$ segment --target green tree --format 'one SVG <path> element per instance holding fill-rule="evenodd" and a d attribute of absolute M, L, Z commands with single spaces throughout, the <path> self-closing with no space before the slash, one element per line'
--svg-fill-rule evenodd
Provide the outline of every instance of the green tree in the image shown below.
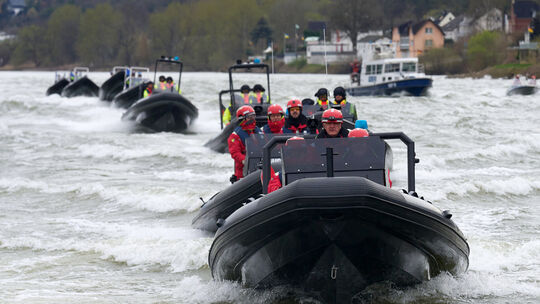
<path fill-rule="evenodd" d="M 89 9 L 82 15 L 80 26 L 80 32 L 76 46 L 79 57 L 87 64 L 99 66 L 109 66 L 114 60 L 118 52 L 118 45 L 121 22 L 120 21 L 121 15 L 113 9 L 110 4 L 104 3 L 96 6 L 95 8 Z"/>
<path fill-rule="evenodd" d="M 15 65 L 19 65 L 29 61 L 33 63 L 37 66 L 41 66 L 46 60 L 46 46 L 45 29 L 36 25 L 33 25 L 22 28 L 18 33 L 16 43 L 16 47 L 14 52 L 13 59 Z"/>
<path fill-rule="evenodd" d="M 484 31 L 471 37 L 468 42 L 467 59 L 469 67 L 473 70 L 479 70 L 489 66 L 500 63 L 504 60 L 506 53 L 506 43 L 503 34 L 498 32 Z"/>
<path fill-rule="evenodd" d="M 264 17 L 260 18 L 255 27 L 250 33 L 251 37 L 251 41 L 255 44 L 262 38 L 267 45 L 270 40 L 271 40 L 272 34 L 272 30 L 269 26 L 268 23 Z"/>
<path fill-rule="evenodd" d="M 76 6 L 68 4 L 60 7 L 55 10 L 50 17 L 47 24 L 47 42 L 50 48 L 51 63 L 56 65 L 75 62 L 77 58 L 75 46 L 77 35 L 78 37 L 79 22 L 81 14 L 80 8 Z"/>
<path fill-rule="evenodd" d="M 189 36 L 188 25 L 188 20 L 191 20 L 190 15 L 191 11 L 188 5 L 184 5 L 175 2 L 170 4 L 165 10 L 151 14 L 149 22 L 149 30 L 155 57 L 158 57 L 162 55 L 171 56 L 176 56 L 184 52 L 187 46 L 187 37 Z"/>

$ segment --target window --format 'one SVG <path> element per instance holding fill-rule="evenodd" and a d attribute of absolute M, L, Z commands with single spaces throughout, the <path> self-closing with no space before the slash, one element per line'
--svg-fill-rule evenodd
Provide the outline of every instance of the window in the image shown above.
<path fill-rule="evenodd" d="M 433 32 L 433 28 L 428 27 L 428 28 L 425 29 L 425 33 L 428 34 L 432 34 Z"/>
<path fill-rule="evenodd" d="M 383 66 L 382 64 L 378 64 L 380 65 L 376 65 L 376 74 L 382 74 Z"/>
<path fill-rule="evenodd" d="M 425 47 L 432 47 L 433 45 L 433 40 L 429 39 L 425 41 Z"/>
<path fill-rule="evenodd" d="M 404 62 L 402 65 L 402 72 L 416 72 L 416 63 L 414 62 Z"/>
<path fill-rule="evenodd" d="M 370 65 L 367 65 L 366 68 L 366 73 L 364 74 L 369 75 L 373 74 L 372 73 L 372 67 L 374 66 Z"/>
<path fill-rule="evenodd" d="M 399 63 L 395 63 L 393 64 L 386 64 L 385 67 L 385 73 L 398 72 L 400 67 Z"/>

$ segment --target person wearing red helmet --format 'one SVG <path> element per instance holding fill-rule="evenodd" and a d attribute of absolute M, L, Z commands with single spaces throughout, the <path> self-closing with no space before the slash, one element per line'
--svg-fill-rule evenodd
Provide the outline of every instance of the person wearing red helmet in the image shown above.
<path fill-rule="evenodd" d="M 348 136 L 349 138 L 354 137 L 369 137 L 369 134 L 367 130 L 365 129 L 360 128 L 356 128 L 352 130 L 350 130 Z"/>
<path fill-rule="evenodd" d="M 239 123 L 239 125 L 228 138 L 228 145 L 231 156 L 235 162 L 235 172 L 230 181 L 233 183 L 243 177 L 244 162 L 246 153 L 245 140 L 252 134 L 259 134 L 263 132 L 256 126 L 255 113 L 254 109 L 250 106 L 245 105 L 239 108 L 236 113 Z"/>
<path fill-rule="evenodd" d="M 348 132 L 346 129 L 342 128 L 343 118 L 341 111 L 334 109 L 329 109 L 324 111 L 322 116 L 322 120 L 321 120 L 323 127 L 322 131 L 318 134 L 316 138 L 344 138 L 348 137 Z"/>
<path fill-rule="evenodd" d="M 285 123 L 284 114 L 283 108 L 277 104 L 269 106 L 267 111 L 268 117 L 268 124 L 263 127 L 263 133 L 268 134 L 283 134 L 283 127 Z"/>
<path fill-rule="evenodd" d="M 285 124 L 283 128 L 283 133 L 308 133 L 308 121 L 306 116 L 302 114 L 302 108 L 303 106 L 300 100 L 295 99 L 293 100 L 289 100 L 287 104 L 288 117 L 285 121 Z"/>

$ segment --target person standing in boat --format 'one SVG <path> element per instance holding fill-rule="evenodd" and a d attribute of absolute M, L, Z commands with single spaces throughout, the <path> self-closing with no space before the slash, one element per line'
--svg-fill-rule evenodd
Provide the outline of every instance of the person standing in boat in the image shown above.
<path fill-rule="evenodd" d="M 285 124 L 283 128 L 283 133 L 308 133 L 308 121 L 306 116 L 302 112 L 302 108 L 303 106 L 301 101 L 296 99 L 294 100 L 289 100 L 287 104 L 288 117 L 285 121 Z"/>
<path fill-rule="evenodd" d="M 232 184 L 243 177 L 243 170 L 246 153 L 245 140 L 252 134 L 262 134 L 261 130 L 256 126 L 255 113 L 254 109 L 251 106 L 247 105 L 239 108 L 237 111 L 236 115 L 239 121 L 239 125 L 228 138 L 228 143 L 229 151 L 235 163 L 235 171 L 230 180 Z"/>
<path fill-rule="evenodd" d="M 159 82 L 157 88 L 157 89 L 161 91 L 165 91 L 167 88 L 166 80 L 165 76 L 161 75 L 160 77 L 159 75 Z"/>
<path fill-rule="evenodd" d="M 264 87 L 262 85 L 258 84 L 255 84 L 253 88 L 253 92 L 252 96 L 254 96 L 255 100 L 254 102 L 257 103 L 261 104 L 264 103 L 270 103 L 269 99 L 268 101 L 268 96 L 264 93 L 265 91 Z"/>
<path fill-rule="evenodd" d="M 245 105 L 252 104 L 254 100 L 253 96 L 250 93 L 250 89 L 249 85 L 245 84 L 241 86 L 240 91 L 241 91 L 239 95 L 235 95 L 234 97 L 234 101 L 236 105 L 242 103 Z M 228 125 L 230 122 L 232 118 L 232 104 L 233 100 L 225 110 L 222 115 L 222 120 L 224 125 Z"/>
<path fill-rule="evenodd" d="M 267 111 L 268 115 L 268 124 L 264 126 L 262 130 L 264 134 L 283 134 L 283 129 L 285 122 L 284 116 L 284 112 L 281 106 L 277 104 L 274 104 L 269 107 Z"/>
<path fill-rule="evenodd" d="M 147 86 L 143 93 L 143 97 L 145 98 L 152 95 L 154 87 L 154 83 L 153 82 L 149 82 L 147 85 Z"/>
<path fill-rule="evenodd" d="M 178 84 L 175 84 L 173 78 L 171 77 L 167 77 L 166 80 L 166 85 L 167 91 L 172 92 L 180 92 L 178 88 Z"/>
<path fill-rule="evenodd" d="M 322 110 L 327 110 L 329 107 L 328 94 L 328 90 L 325 88 L 321 88 L 316 92 L 315 96 L 317 99 L 316 103 L 320 106 Z"/>
<path fill-rule="evenodd" d="M 344 138 L 348 137 L 348 131 L 342 127 L 343 120 L 343 116 L 340 110 L 334 109 L 329 109 L 324 111 L 321 119 L 323 127 L 322 131 L 315 138 Z"/>
<path fill-rule="evenodd" d="M 334 105 L 339 107 L 343 114 L 347 116 L 352 116 L 352 121 L 356 121 L 357 119 L 357 115 L 356 110 L 354 104 L 347 102 L 346 97 L 346 92 L 344 88 L 342 87 L 336 87 L 333 92 L 334 98 L 333 107 L 335 106 Z"/>

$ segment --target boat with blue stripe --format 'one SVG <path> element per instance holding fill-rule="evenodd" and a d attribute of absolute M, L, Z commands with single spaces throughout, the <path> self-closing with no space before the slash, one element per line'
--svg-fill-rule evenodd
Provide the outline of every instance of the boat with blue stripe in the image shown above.
<path fill-rule="evenodd" d="M 427 94 L 428 90 L 432 85 L 433 80 L 425 75 L 422 65 L 418 63 L 418 58 L 390 58 L 371 61 L 364 61 L 362 67 L 359 77 L 354 77 L 356 86 L 346 88 L 347 93 L 352 96 L 384 96 L 401 95 L 422 96 Z"/>

